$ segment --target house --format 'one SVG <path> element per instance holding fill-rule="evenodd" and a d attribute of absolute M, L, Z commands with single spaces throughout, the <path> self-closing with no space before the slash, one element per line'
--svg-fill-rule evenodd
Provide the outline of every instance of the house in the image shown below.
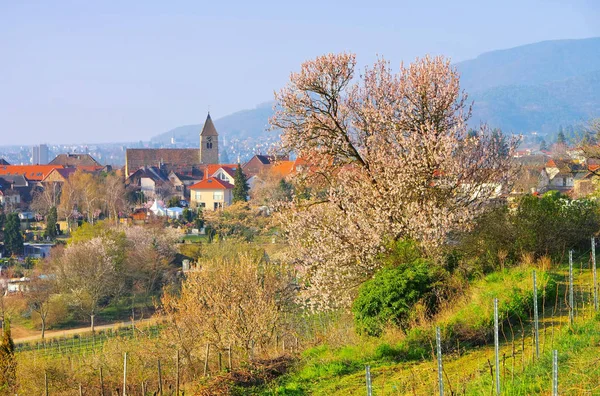
<path fill-rule="evenodd" d="M 297 159 L 295 160 L 281 160 L 273 163 L 268 167 L 266 167 L 257 174 L 253 175 L 248 178 L 248 184 L 251 191 L 258 185 L 259 185 L 270 179 L 286 179 L 303 168 L 301 167 L 306 163 L 301 159 Z"/>
<path fill-rule="evenodd" d="M 42 184 L 59 183 L 63 183 L 67 181 L 72 175 L 78 171 L 97 174 L 110 168 L 111 167 L 93 166 L 79 166 L 75 167 L 58 168 L 53 170 L 42 180 Z"/>
<path fill-rule="evenodd" d="M 0 178 L 0 203 L 3 207 L 7 207 L 14 208 L 20 206 L 21 200 L 21 195 L 18 189 L 15 188 L 15 184 L 7 179 L 8 177 L 4 178 Z"/>
<path fill-rule="evenodd" d="M 178 195 L 184 199 L 189 199 L 189 192 L 188 188 L 192 185 L 202 180 L 203 176 L 199 170 L 195 169 L 189 172 L 181 172 L 181 173 L 172 171 L 169 173 L 168 178 L 173 186 Z"/>
<path fill-rule="evenodd" d="M 237 170 L 237 165 L 233 166 L 229 165 L 222 165 L 220 168 L 210 175 L 210 176 L 229 183 L 233 185 L 235 184 L 235 174 Z"/>
<path fill-rule="evenodd" d="M 24 257 L 40 258 L 44 258 L 49 256 L 51 249 L 54 245 L 50 243 L 24 243 L 23 247 L 24 247 Z"/>
<path fill-rule="evenodd" d="M 285 155 L 281 156 L 267 155 L 256 154 L 248 161 L 242 166 L 243 171 L 247 178 L 249 178 L 262 172 L 269 168 L 278 161 L 289 161 L 289 156 Z"/>
<path fill-rule="evenodd" d="M 30 278 L 23 277 L 21 278 L 12 278 L 5 281 L 5 286 L 3 288 L 9 293 L 25 292 L 29 290 Z"/>
<path fill-rule="evenodd" d="M 159 198 L 166 199 L 174 195 L 181 196 L 172 184 L 164 170 L 160 168 L 151 166 L 147 166 L 139 169 L 129 176 L 126 180 L 126 185 L 131 186 L 143 193 L 146 198 L 154 199 Z"/>
<path fill-rule="evenodd" d="M 581 165 L 569 160 L 557 159 L 550 159 L 540 173 L 540 180 L 538 190 L 541 193 L 552 190 L 565 193 L 573 189 L 575 180 L 578 176 L 578 172 L 587 173 L 587 169 Z"/>
<path fill-rule="evenodd" d="M 190 187 L 190 193 L 191 203 L 193 207 L 197 207 L 212 211 L 220 209 L 230 205 L 232 201 L 232 191 L 234 187 L 231 183 L 214 177 L 210 177 L 197 183 Z"/>
<path fill-rule="evenodd" d="M 56 156 L 53 160 L 49 162 L 49 165 L 61 165 L 65 167 L 98 167 L 102 168 L 102 165 L 97 161 L 89 154 L 80 154 L 69 153 L 65 154 L 60 154 Z"/>
<path fill-rule="evenodd" d="M 28 182 L 39 183 L 52 171 L 55 169 L 64 168 L 62 165 L 0 165 L 0 177 L 9 176 L 23 176 Z"/>

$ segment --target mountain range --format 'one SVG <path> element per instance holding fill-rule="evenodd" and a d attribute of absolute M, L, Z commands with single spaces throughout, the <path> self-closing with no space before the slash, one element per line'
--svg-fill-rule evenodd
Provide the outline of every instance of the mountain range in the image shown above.
<path fill-rule="evenodd" d="M 474 59 L 461 62 L 455 65 L 460 73 L 462 86 L 473 103 L 473 116 L 471 120 L 473 125 L 485 122 L 506 132 L 527 134 L 535 131 L 544 134 L 555 134 L 560 125 L 582 124 L 593 118 L 600 117 L 600 38 L 546 41 L 482 54 Z M 265 103 L 253 109 L 240 111 L 215 120 L 215 126 L 225 140 L 263 139 L 267 135 L 268 119 L 272 114 L 272 103 Z M 173 136 L 177 142 L 196 143 L 202 125 L 190 125 L 178 127 L 152 138 L 153 143 L 168 143 Z"/>

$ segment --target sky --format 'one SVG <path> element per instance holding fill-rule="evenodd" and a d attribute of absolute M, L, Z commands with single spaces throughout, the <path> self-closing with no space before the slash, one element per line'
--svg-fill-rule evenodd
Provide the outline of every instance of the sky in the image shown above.
<path fill-rule="evenodd" d="M 91 1 L 79 0 L 0 0 L 0 145 L 33 145 L 43 143 L 95 143 L 145 140 L 178 126 L 203 123 L 208 110 L 214 119 L 272 100 L 274 92 L 285 85 L 291 72 L 298 70 L 302 62 L 324 53 L 347 51 L 356 52 L 360 66 L 369 64 L 382 55 L 395 66 L 427 54 L 442 54 L 457 62 L 475 57 L 484 52 L 546 40 L 600 36 L 600 3 L 596 0 L 507 0 L 490 2 L 478 0 L 380 1 L 338 1 L 316 0 L 290 1 L 116 0 Z"/>

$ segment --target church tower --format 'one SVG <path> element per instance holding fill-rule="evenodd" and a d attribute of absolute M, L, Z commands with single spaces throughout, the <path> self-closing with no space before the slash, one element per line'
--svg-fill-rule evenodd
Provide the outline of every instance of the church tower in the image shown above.
<path fill-rule="evenodd" d="M 209 113 L 203 127 L 202 131 L 200 135 L 200 164 L 219 164 L 218 135 Z"/>

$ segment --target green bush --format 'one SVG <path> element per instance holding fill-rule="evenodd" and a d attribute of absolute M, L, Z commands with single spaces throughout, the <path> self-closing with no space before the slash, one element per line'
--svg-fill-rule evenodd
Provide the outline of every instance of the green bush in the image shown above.
<path fill-rule="evenodd" d="M 430 268 L 431 264 L 423 259 L 417 258 L 410 262 L 406 262 L 394 267 L 385 267 L 376 274 L 374 278 L 361 285 L 358 296 L 354 302 L 352 308 L 357 332 L 374 336 L 379 336 L 388 323 L 396 325 L 403 329 L 407 329 L 412 310 L 416 303 L 423 299 L 427 300 L 433 286 L 433 278 Z"/>
<path fill-rule="evenodd" d="M 457 236 L 459 243 L 453 253 L 461 257 L 459 268 L 464 274 L 471 278 L 475 275 L 484 274 L 516 264 L 523 253 L 533 253 L 537 258 L 546 255 L 556 259 L 570 249 L 583 248 L 587 249 L 589 245 L 589 238 L 600 231 L 600 209 L 597 202 L 587 199 L 574 200 L 555 191 L 551 191 L 541 196 L 531 195 L 524 195 L 517 203 L 513 211 L 506 206 L 499 206 L 483 214 L 478 220 L 473 231 Z"/>

